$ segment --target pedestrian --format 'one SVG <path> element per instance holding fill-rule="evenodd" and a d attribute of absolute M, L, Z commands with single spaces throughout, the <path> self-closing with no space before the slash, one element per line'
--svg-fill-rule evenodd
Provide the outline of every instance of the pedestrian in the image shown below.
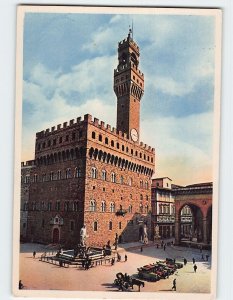
<path fill-rule="evenodd" d="M 163 246 L 164 252 L 166 249 L 166 244 L 164 244 L 164 248 Z"/>
<path fill-rule="evenodd" d="M 159 244 L 157 244 L 157 250 L 159 248 Z"/>
<path fill-rule="evenodd" d="M 204 256 L 203 253 L 201 258 L 203 259 L 201 260 L 204 260 Z"/>
<path fill-rule="evenodd" d="M 33 258 L 37 257 L 36 256 L 36 251 L 33 251 Z"/>
<path fill-rule="evenodd" d="M 195 273 L 196 273 L 197 267 L 195 263 L 193 267 Z"/>
<path fill-rule="evenodd" d="M 114 265 L 115 261 L 115 258 L 112 258 L 111 261 L 111 265 Z"/>
<path fill-rule="evenodd" d="M 85 266 L 85 260 L 83 258 L 82 263 L 82 268 L 86 267 Z"/>
<path fill-rule="evenodd" d="M 24 287 L 24 286 L 21 280 L 19 280 L 19 289 L 23 289 Z"/>
<path fill-rule="evenodd" d="M 194 265 L 195 263 L 195 258 L 192 259 L 193 263 Z"/>
<path fill-rule="evenodd" d="M 175 292 L 176 290 L 176 279 L 174 279 L 173 282 L 172 291 L 174 289 Z"/>
<path fill-rule="evenodd" d="M 143 252 L 143 246 L 141 246 L 141 252 Z"/>
<path fill-rule="evenodd" d="M 206 254 L 206 261 L 208 261 L 209 256 L 210 255 Z"/>
<path fill-rule="evenodd" d="M 121 260 L 121 256 L 118 252 L 117 254 L 117 261 L 120 262 Z"/>
<path fill-rule="evenodd" d="M 127 255 L 125 253 L 125 263 L 127 260 Z"/>
<path fill-rule="evenodd" d="M 116 232 L 115 239 L 115 250 L 117 250 L 118 246 L 118 234 Z"/>
<path fill-rule="evenodd" d="M 184 258 L 184 265 L 185 267 L 187 263 L 187 259 L 185 258 Z"/>

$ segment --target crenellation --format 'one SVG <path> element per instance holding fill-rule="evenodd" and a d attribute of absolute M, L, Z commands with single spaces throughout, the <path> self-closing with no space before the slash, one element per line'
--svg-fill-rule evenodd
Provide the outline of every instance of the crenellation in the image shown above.
<path fill-rule="evenodd" d="M 101 121 L 100 125 L 103 130 L 105 127 L 105 122 L 103 121 Z"/>
<path fill-rule="evenodd" d="M 114 134 L 118 133 L 116 131 L 116 128 L 114 127 L 112 127 L 112 133 Z"/>
<path fill-rule="evenodd" d="M 81 121 L 81 117 L 77 117 L 77 123 L 78 125 Z"/>
<path fill-rule="evenodd" d="M 61 124 L 58 124 L 57 126 L 57 130 L 60 130 L 61 128 Z"/>
<path fill-rule="evenodd" d="M 111 125 L 107 124 L 106 127 L 107 131 L 111 131 Z"/>
<path fill-rule="evenodd" d="M 94 118 L 94 125 L 97 126 L 99 125 L 99 119 L 95 117 Z"/>
<path fill-rule="evenodd" d="M 84 117 L 84 121 L 89 123 L 92 122 L 92 115 L 88 114 L 85 114 Z"/>
<path fill-rule="evenodd" d="M 63 129 L 67 127 L 67 122 L 64 122 L 63 125 Z"/>
<path fill-rule="evenodd" d="M 51 132 L 54 132 L 55 131 L 55 127 L 54 125 L 51 129 Z"/>
<path fill-rule="evenodd" d="M 74 119 L 71 119 L 69 122 L 69 126 L 72 126 L 74 123 Z"/>

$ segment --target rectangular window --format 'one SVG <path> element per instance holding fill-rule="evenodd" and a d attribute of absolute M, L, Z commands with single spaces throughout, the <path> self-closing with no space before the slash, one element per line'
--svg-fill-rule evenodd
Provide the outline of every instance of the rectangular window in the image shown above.
<path fill-rule="evenodd" d="M 74 231 L 74 221 L 70 221 L 70 230 L 73 231 Z"/>
<path fill-rule="evenodd" d="M 95 231 L 99 230 L 98 229 L 98 223 L 95 221 L 93 225 L 94 232 Z"/>
<path fill-rule="evenodd" d="M 122 227 L 122 223 L 120 221 L 119 223 L 119 229 L 123 228 Z"/>

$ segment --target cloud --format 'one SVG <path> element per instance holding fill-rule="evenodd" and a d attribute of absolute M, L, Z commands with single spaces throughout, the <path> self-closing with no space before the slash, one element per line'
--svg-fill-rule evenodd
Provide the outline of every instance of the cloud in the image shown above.
<path fill-rule="evenodd" d="M 141 123 L 141 139 L 155 148 L 156 154 L 156 170 L 155 177 L 166 176 L 170 177 L 181 184 L 189 184 L 193 182 L 208 181 L 212 181 L 212 147 L 213 125 L 211 121 L 213 118 L 213 113 L 203 113 L 203 114 L 188 116 L 177 119 L 173 117 L 163 117 L 145 120 Z"/>
<path fill-rule="evenodd" d="M 26 18 L 25 29 L 24 53 L 23 148 L 23 159 L 27 159 L 33 157 L 35 132 L 39 131 L 88 113 L 114 126 L 116 114 L 116 99 L 113 89 L 113 70 L 117 65 L 117 48 L 118 42 L 127 36 L 129 26 L 134 20 L 134 37 L 140 47 L 141 53 L 139 66 L 145 77 L 145 94 L 142 100 L 141 109 L 141 140 L 156 148 L 156 171 L 158 176 L 168 176 L 181 183 L 192 183 L 201 180 L 211 180 L 212 153 L 213 93 L 215 43 L 214 38 L 214 18 L 203 16 L 135 15 L 109 15 L 93 14 L 89 15 L 69 14 L 39 14 Z"/>

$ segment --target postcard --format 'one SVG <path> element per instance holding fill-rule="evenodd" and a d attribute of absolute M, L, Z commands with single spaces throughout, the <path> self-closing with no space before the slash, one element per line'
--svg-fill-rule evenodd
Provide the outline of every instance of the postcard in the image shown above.
<path fill-rule="evenodd" d="M 220 115 L 221 48 L 221 9 L 208 9 L 63 6 L 39 6 L 21 5 L 17 12 L 15 162 L 13 291 L 15 296 L 65 297 L 111 299 L 202 299 L 214 299 L 216 295 L 218 202 Z"/>

